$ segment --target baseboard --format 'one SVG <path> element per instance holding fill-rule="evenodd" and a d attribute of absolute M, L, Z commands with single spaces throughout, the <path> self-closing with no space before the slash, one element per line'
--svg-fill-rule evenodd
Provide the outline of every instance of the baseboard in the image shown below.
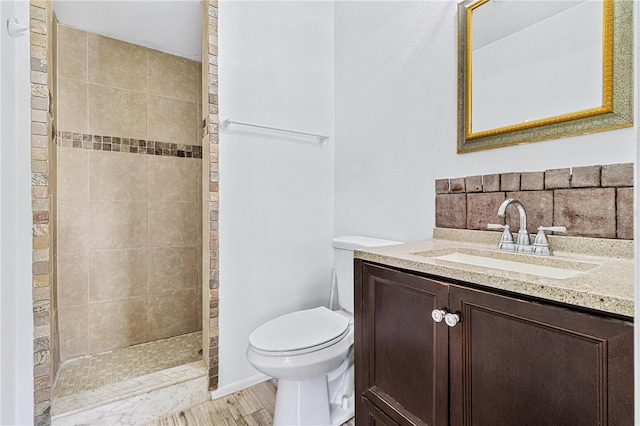
<path fill-rule="evenodd" d="M 263 374 L 257 374 L 257 375 L 223 386 L 214 391 L 211 392 L 212 399 L 217 399 L 252 386 L 265 381 L 266 381 L 272 378 Z"/>

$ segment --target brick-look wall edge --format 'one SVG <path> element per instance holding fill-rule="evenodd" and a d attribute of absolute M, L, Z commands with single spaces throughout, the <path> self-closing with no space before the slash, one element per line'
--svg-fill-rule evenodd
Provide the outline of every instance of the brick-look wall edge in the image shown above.
<path fill-rule="evenodd" d="M 49 66 L 48 61 L 51 25 L 52 19 L 50 5 L 46 0 L 30 0 L 30 43 L 31 123 L 30 141 L 31 157 L 31 196 L 33 220 L 32 225 L 32 299 L 34 326 L 34 352 L 33 356 L 34 388 L 34 424 L 38 426 L 51 424 L 51 394 L 53 379 L 51 344 L 51 311 L 50 307 L 52 274 L 51 255 L 52 240 L 50 229 L 49 164 L 50 156 L 49 149 L 50 135 L 48 131 L 50 127 L 48 79 Z"/>
<path fill-rule="evenodd" d="M 518 222 L 515 211 L 508 211 L 505 220 L 496 216 L 498 205 L 506 198 L 518 198 L 526 208 L 528 219 L 528 231 L 533 234 L 538 226 L 567 226 L 567 235 L 601 238 L 633 239 L 633 163 L 621 164 L 584 166 L 570 168 L 554 169 L 537 172 L 508 173 L 441 179 L 435 180 L 436 227 L 464 229 L 485 230 L 487 223 L 508 223 L 514 231 L 518 229 Z"/>
<path fill-rule="evenodd" d="M 209 176 L 209 216 L 208 229 L 202 229 L 209 233 L 209 248 L 208 252 L 209 264 L 209 343 L 208 382 L 210 391 L 217 389 L 219 373 L 218 366 L 219 322 L 218 297 L 219 279 L 219 236 L 218 232 L 219 200 L 219 147 L 218 82 L 218 0 L 208 0 L 207 8 L 208 62 L 208 99 L 209 109 L 208 118 L 205 123 L 205 138 L 208 142 L 209 173 L 205 175 Z M 203 141 L 203 149 L 207 148 Z"/>

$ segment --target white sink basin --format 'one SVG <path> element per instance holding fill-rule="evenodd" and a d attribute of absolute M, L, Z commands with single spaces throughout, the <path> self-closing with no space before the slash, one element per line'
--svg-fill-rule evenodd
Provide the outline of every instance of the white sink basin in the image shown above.
<path fill-rule="evenodd" d="M 447 254 L 432 257 L 433 259 L 488 268 L 539 276 L 556 279 L 565 279 L 575 277 L 584 271 L 584 268 L 579 268 L 583 270 L 568 269 L 550 266 L 546 266 L 534 263 L 526 263 L 492 257 L 488 257 L 454 252 Z"/>

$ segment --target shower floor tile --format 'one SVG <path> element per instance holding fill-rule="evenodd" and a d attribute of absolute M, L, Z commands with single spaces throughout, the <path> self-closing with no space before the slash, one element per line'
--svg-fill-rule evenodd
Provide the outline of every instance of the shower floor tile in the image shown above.
<path fill-rule="evenodd" d="M 53 390 L 54 399 L 92 390 L 128 379 L 141 376 L 197 361 L 203 358 L 199 352 L 202 348 L 202 332 L 197 332 L 141 344 L 64 362 L 60 368 Z"/>

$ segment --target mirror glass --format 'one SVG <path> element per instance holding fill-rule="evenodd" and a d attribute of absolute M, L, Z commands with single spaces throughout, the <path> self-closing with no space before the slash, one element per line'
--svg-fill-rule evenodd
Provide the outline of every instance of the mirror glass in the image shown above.
<path fill-rule="evenodd" d="M 471 133 L 484 131 L 599 107 L 603 105 L 603 47 L 603 1 L 537 1 L 491 0 L 472 10 L 471 53 Z"/>
<path fill-rule="evenodd" d="M 463 0 L 458 9 L 458 153 L 631 126 L 633 122 L 633 8 L 634 0 Z"/>

